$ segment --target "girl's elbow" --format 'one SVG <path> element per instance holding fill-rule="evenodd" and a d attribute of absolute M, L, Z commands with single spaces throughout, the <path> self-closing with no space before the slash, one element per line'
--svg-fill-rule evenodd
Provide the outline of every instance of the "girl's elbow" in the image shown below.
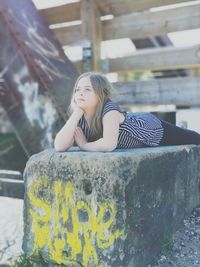
<path fill-rule="evenodd" d="M 56 152 L 63 152 L 67 150 L 68 148 L 67 147 L 63 147 L 63 145 L 58 143 L 58 141 L 57 143 L 55 139 L 54 144 L 54 148 Z"/>
<path fill-rule="evenodd" d="M 109 148 L 111 147 L 107 148 L 106 147 L 105 152 L 111 152 L 116 148 Z"/>
<path fill-rule="evenodd" d="M 54 144 L 54 148 L 56 152 L 63 152 L 67 149 L 65 148 L 64 148 L 56 144 Z"/>
<path fill-rule="evenodd" d="M 114 144 L 110 143 L 106 145 L 105 150 L 107 152 L 112 152 L 115 148 L 116 150 L 117 144 Z"/>
<path fill-rule="evenodd" d="M 68 144 L 64 144 L 60 142 L 56 139 L 55 138 L 54 144 L 54 148 L 56 152 L 62 152 L 66 151 L 73 145 L 74 141 L 73 138 Z"/>

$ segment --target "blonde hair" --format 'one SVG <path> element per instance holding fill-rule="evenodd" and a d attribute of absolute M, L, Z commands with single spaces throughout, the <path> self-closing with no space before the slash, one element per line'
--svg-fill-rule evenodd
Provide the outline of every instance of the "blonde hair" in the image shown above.
<path fill-rule="evenodd" d="M 98 95 L 100 101 L 99 102 L 95 113 L 90 126 L 91 133 L 88 141 L 94 141 L 102 137 L 103 135 L 102 114 L 103 108 L 106 101 L 110 99 L 112 91 L 112 86 L 105 75 L 102 74 L 97 72 L 87 72 L 82 74 L 78 77 L 78 78 L 76 82 L 72 93 L 71 100 L 73 98 L 75 90 L 80 79 L 84 77 L 88 77 L 96 94 Z M 72 111 L 72 109 L 70 106 L 69 108 L 69 112 L 71 115 Z"/>

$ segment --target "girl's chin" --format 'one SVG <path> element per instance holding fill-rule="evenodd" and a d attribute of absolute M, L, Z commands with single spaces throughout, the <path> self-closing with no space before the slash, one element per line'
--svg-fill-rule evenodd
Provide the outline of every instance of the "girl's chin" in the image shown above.
<path fill-rule="evenodd" d="M 84 110 L 87 109 L 87 106 L 79 103 L 76 104 L 78 104 L 78 108 L 79 106 L 82 110 L 86 111 Z"/>
<path fill-rule="evenodd" d="M 77 105 L 82 108 L 82 107 L 86 107 L 85 103 L 81 102 L 77 102 Z"/>

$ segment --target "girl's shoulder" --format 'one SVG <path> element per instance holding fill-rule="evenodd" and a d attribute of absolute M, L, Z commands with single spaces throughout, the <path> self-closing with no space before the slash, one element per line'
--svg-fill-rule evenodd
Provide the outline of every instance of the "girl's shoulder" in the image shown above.
<path fill-rule="evenodd" d="M 124 110 L 121 109 L 119 105 L 115 102 L 109 99 L 105 102 L 105 103 L 103 107 L 102 113 L 102 117 L 108 112 L 112 110 L 116 110 L 122 113 L 124 113 Z"/>

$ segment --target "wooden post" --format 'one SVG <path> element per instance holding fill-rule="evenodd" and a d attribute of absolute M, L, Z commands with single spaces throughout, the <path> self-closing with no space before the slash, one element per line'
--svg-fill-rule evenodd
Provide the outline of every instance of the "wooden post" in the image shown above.
<path fill-rule="evenodd" d="M 195 67 L 197 68 L 192 68 L 191 71 L 191 76 L 198 77 L 200 77 L 200 67 Z"/>
<path fill-rule="evenodd" d="M 96 71 L 101 71 L 100 57 L 101 53 L 101 35 L 102 37 L 101 30 L 101 26 L 100 13 L 97 5 L 95 0 L 82 0 L 81 3 L 81 16 L 82 24 L 81 28 L 83 39 L 83 58 L 82 71 L 84 72 L 93 70 Z"/>

